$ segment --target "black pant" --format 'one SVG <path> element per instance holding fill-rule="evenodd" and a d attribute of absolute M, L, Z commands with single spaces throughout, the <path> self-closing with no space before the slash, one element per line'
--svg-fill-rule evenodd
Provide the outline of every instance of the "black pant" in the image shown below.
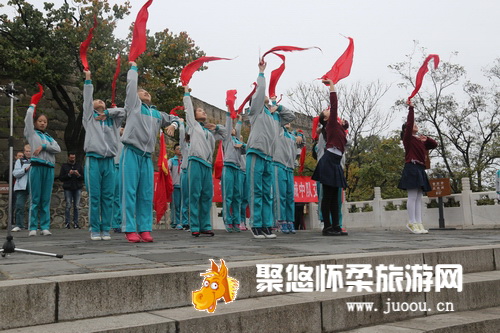
<path fill-rule="evenodd" d="M 323 184 L 323 196 L 321 206 L 321 212 L 323 217 L 324 225 L 324 230 L 325 230 L 331 227 L 336 231 L 340 231 L 339 220 L 339 187 L 333 187 Z M 333 221 L 330 221 L 330 217 L 331 217 Z"/>

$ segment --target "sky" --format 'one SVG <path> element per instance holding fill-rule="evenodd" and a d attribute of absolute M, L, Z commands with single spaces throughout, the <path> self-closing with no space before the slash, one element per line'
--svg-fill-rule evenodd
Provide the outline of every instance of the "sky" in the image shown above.
<path fill-rule="evenodd" d="M 352 36 L 355 44 L 354 61 L 350 77 L 339 82 L 339 85 L 349 85 L 357 82 L 366 83 L 378 80 L 385 84 L 393 84 L 380 103 L 380 112 L 389 112 L 396 99 L 407 97 L 411 91 L 404 91 L 397 87 L 400 77 L 389 69 L 388 65 L 407 60 L 404 56 L 414 51 L 414 39 L 431 53 L 439 54 L 442 60 L 450 60 L 465 67 L 468 78 L 474 82 L 488 84 L 482 73 L 483 68 L 491 66 L 496 58 L 500 57 L 500 18 L 500 0 L 426 0 L 412 1 L 390 0 L 353 0 L 349 1 L 327 0 L 260 0 L 244 1 L 216 0 L 206 1 L 198 0 L 180 1 L 154 0 L 149 9 L 148 29 L 153 33 L 167 28 L 175 34 L 185 30 L 199 47 L 209 56 L 236 58 L 230 61 L 219 61 L 208 64 L 208 70 L 195 73 L 191 81 L 192 95 L 225 110 L 226 90 L 238 89 L 237 106 L 251 90 L 251 84 L 257 79 L 259 55 L 276 45 L 288 45 L 304 47 L 317 46 L 323 51 L 311 50 L 286 54 L 286 69 L 277 86 L 277 94 L 285 94 L 299 82 L 310 82 L 325 87 L 316 79 L 326 73 L 348 45 L 348 40 L 342 36 Z M 117 37 L 126 38 L 128 27 L 146 0 L 131 0 L 131 14 L 120 23 L 116 32 Z M 270 78 L 270 72 L 281 64 L 277 57 L 270 55 L 267 59 L 266 77 Z M 458 52 L 458 56 L 451 56 L 454 51 Z M 55 0 L 57 6 L 63 0 Z M 286 105 L 287 97 L 281 102 Z M 121 1 L 109 0 L 114 3 Z"/>

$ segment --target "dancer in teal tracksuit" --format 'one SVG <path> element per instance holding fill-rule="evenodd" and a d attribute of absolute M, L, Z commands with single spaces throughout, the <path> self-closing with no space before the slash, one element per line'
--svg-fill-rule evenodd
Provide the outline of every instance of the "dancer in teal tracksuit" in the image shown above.
<path fill-rule="evenodd" d="M 116 155 L 114 158 L 114 162 L 115 178 L 114 176 L 115 185 L 113 203 L 113 217 L 111 227 L 115 233 L 121 233 L 121 220 L 122 222 L 121 213 L 121 184 L 120 161 L 121 153 L 123 149 L 123 143 L 120 141 L 118 141 L 118 150 Z M 123 133 L 124 128 L 123 125 L 120 129 L 120 138 Z"/>
<path fill-rule="evenodd" d="M 246 225 L 246 211 L 248 204 L 248 194 L 246 190 L 247 187 L 246 182 L 246 143 L 240 150 L 240 157 L 239 183 L 241 196 L 240 215 L 239 213 L 240 219 L 240 230 L 245 231 L 247 230 Z M 238 121 L 235 126 L 236 133 L 236 137 L 240 139 L 241 142 L 243 142 L 243 138 L 241 134 L 242 122 L 242 116 L 240 113 L 238 116 Z"/>
<path fill-rule="evenodd" d="M 240 215 L 242 196 L 240 183 L 241 179 L 240 170 L 241 164 L 241 150 L 245 148 L 246 145 L 239 140 L 236 130 L 233 126 L 233 120 L 230 116 L 229 112 L 226 113 L 226 129 L 228 133 L 224 139 L 223 143 L 224 153 L 224 164 L 222 176 L 222 182 L 223 212 L 223 218 L 227 232 L 240 232 Z"/>
<path fill-rule="evenodd" d="M 86 69 L 83 97 L 83 125 L 86 131 L 84 146 L 86 157 L 84 172 L 84 178 L 89 198 L 89 214 L 90 236 L 92 240 L 111 240 L 110 232 L 113 215 L 113 205 L 115 186 L 115 171 L 114 158 L 118 153 L 118 144 L 120 137 L 119 133 L 125 114 L 124 108 L 115 108 L 107 109 L 104 101 L 97 99 L 93 100 L 93 85 L 91 79 L 91 72 Z"/>
<path fill-rule="evenodd" d="M 153 219 L 152 213 L 153 207 L 153 167 L 151 157 L 155 147 L 160 128 L 167 127 L 167 134 L 172 137 L 178 125 L 178 117 L 159 111 L 151 104 L 151 95 L 144 89 L 138 89 L 138 70 L 135 62 L 130 62 L 132 68 L 128 71 L 127 80 L 125 106 L 127 122 L 121 140 L 124 145 L 120 162 L 120 168 L 122 180 L 122 231 L 126 232 L 126 237 L 129 242 L 153 242 L 151 234 Z"/>
<path fill-rule="evenodd" d="M 297 146 L 302 144 L 304 135 L 290 131 L 290 124 L 287 124 L 280 128 L 279 136 L 276 141 L 273 157 L 274 171 L 273 195 L 274 193 L 274 211 L 275 217 L 282 232 L 286 234 L 290 233 L 295 234 L 294 222 L 295 218 L 294 185 L 294 171 L 297 154 Z"/>
<path fill-rule="evenodd" d="M 50 228 L 50 204 L 54 179 L 55 154 L 59 153 L 61 150 L 58 144 L 46 131 L 48 123 L 47 117 L 39 112 L 34 116 L 35 104 L 31 104 L 26 113 L 24 134 L 32 150 L 31 164 L 28 183 L 31 196 L 31 202 L 29 216 L 29 236 L 36 236 L 38 226 L 40 227 L 42 235 L 51 235 Z"/>
<path fill-rule="evenodd" d="M 174 144 L 174 154 L 176 155 L 168 160 L 168 166 L 170 174 L 172 179 L 173 187 L 172 200 L 170 204 L 171 222 L 171 227 L 176 229 L 182 230 L 183 228 L 181 220 L 181 183 L 180 179 L 181 175 L 181 166 L 183 157 L 182 155 L 181 148 L 179 144 Z"/>
<path fill-rule="evenodd" d="M 182 159 L 181 168 L 181 174 L 180 178 L 181 182 L 181 221 L 184 231 L 190 231 L 189 224 L 188 212 L 189 204 L 189 195 L 188 180 L 187 171 L 189 150 L 189 139 L 187 138 L 184 120 L 180 119 L 181 123 L 179 129 L 179 140 L 182 154 L 185 158 Z"/>
<path fill-rule="evenodd" d="M 257 88 L 255 93 L 252 97 L 250 108 L 248 114 L 251 125 L 251 130 L 247 145 L 246 173 L 248 186 L 250 215 L 250 224 L 255 238 L 276 238 L 276 235 L 272 233 L 271 228 L 274 222 L 272 208 L 272 156 L 274 148 L 274 144 L 279 131 L 279 127 L 294 120 L 295 116 L 293 112 L 281 106 L 270 106 L 265 95 L 266 87 L 266 81 L 264 75 L 264 71 L 266 67 L 266 63 L 262 61 L 259 64 L 259 74 L 257 80 Z"/>
<path fill-rule="evenodd" d="M 213 153 L 215 145 L 215 141 L 224 139 L 226 133 L 225 126 L 206 123 L 207 117 L 206 112 L 201 108 L 194 109 L 190 95 L 190 89 L 186 85 L 183 101 L 186 112 L 186 120 L 188 128 L 188 133 L 190 137 L 190 144 L 188 158 L 188 169 L 189 207 L 189 221 L 192 235 L 197 238 L 201 234 L 209 236 L 213 236 L 210 211 L 213 195 L 212 168 Z"/>

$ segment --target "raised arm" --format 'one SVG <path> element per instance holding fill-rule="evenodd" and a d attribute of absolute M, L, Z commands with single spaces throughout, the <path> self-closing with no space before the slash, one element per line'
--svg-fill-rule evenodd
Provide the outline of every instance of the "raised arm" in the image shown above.
<path fill-rule="evenodd" d="M 325 80 L 322 82 L 330 84 L 329 85 L 330 95 L 330 115 L 327 122 L 326 127 L 326 131 L 332 133 L 336 122 L 337 122 L 338 112 L 338 100 L 336 90 L 332 80 Z"/>
<path fill-rule="evenodd" d="M 183 102 L 185 110 L 186 119 L 187 125 L 190 129 L 192 131 L 195 127 L 197 123 L 195 119 L 194 109 L 191 98 L 189 86 L 185 86 L 184 89 L 185 91 L 183 99 Z"/>
<path fill-rule="evenodd" d="M 414 107 L 411 101 L 410 100 L 407 104 L 409 105 L 408 113 L 405 131 L 403 139 L 403 141 L 407 142 L 411 139 L 413 135 L 414 119 Z"/>
<path fill-rule="evenodd" d="M 184 155 L 184 149 L 187 148 L 187 144 L 185 138 L 185 133 L 186 133 L 185 129 L 185 125 L 184 121 L 180 121 L 179 130 L 179 143 L 181 147 L 181 151 L 182 151 Z"/>
<path fill-rule="evenodd" d="M 236 137 L 239 139 L 241 135 L 242 125 L 242 116 L 240 113 L 238 116 L 238 120 L 235 126 L 236 133 Z"/>
<path fill-rule="evenodd" d="M 91 79 L 91 73 L 89 70 L 85 70 L 87 71 L 84 71 L 85 75 L 84 87 L 83 92 L 83 118 L 84 122 L 87 121 L 91 121 L 92 119 L 94 109 L 93 106 L 93 85 Z"/>
<path fill-rule="evenodd" d="M 248 113 L 251 115 L 262 113 L 264 109 L 265 101 L 266 81 L 264 75 L 264 71 L 266 67 L 266 63 L 262 61 L 259 64 L 259 74 L 257 80 L 257 88 L 255 94 L 252 96 L 250 108 Z"/>
<path fill-rule="evenodd" d="M 228 135 L 227 134 L 224 138 L 225 143 L 226 142 L 231 140 L 231 135 L 233 127 L 233 120 L 230 116 L 230 112 L 226 112 L 226 123 L 225 128 Z"/>
<path fill-rule="evenodd" d="M 138 110 L 141 104 L 141 100 L 140 100 L 137 92 L 138 88 L 138 70 L 137 66 L 135 62 L 130 62 L 131 67 L 127 75 L 126 97 L 125 100 L 125 109 L 127 113 L 131 112 L 133 110 Z"/>
<path fill-rule="evenodd" d="M 34 123 L 33 119 L 34 111 L 34 110 L 36 106 L 35 104 L 31 104 L 27 110 L 25 118 L 25 125 L 24 132 L 25 138 L 29 139 L 31 137 L 35 134 Z"/>

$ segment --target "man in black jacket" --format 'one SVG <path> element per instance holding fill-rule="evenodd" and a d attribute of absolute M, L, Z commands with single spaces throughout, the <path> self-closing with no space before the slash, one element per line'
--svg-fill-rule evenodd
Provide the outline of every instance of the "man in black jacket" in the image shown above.
<path fill-rule="evenodd" d="M 79 206 L 83 184 L 83 174 L 84 176 L 83 168 L 80 164 L 76 163 L 76 155 L 72 152 L 68 152 L 68 162 L 63 164 L 61 168 L 59 178 L 63 183 L 63 187 L 65 195 L 66 206 L 65 211 L 65 227 L 69 229 L 70 227 L 70 216 L 71 206 L 73 206 L 73 224 L 75 229 L 80 229 L 78 222 L 78 218 Z"/>

